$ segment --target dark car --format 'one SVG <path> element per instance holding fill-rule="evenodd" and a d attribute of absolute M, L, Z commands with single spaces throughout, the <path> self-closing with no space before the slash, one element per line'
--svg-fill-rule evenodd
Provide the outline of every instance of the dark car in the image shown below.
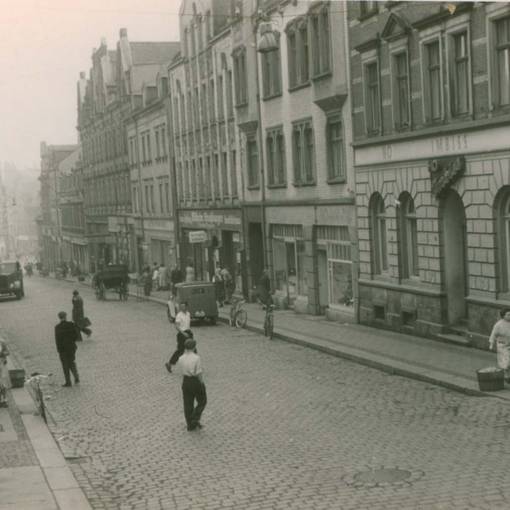
<path fill-rule="evenodd" d="M 13 261 L 9 261 L 5 262 L 0 262 L 0 295 L 12 295 L 19 299 L 24 296 L 23 275 L 19 262 Z"/>

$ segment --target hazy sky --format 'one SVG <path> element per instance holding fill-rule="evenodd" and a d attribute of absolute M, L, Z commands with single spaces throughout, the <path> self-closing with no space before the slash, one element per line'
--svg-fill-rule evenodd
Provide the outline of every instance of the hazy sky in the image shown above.
<path fill-rule="evenodd" d="M 92 49 L 99 46 L 101 37 L 106 37 L 109 49 L 114 49 L 118 38 L 119 27 L 127 27 L 130 41 L 147 41 L 178 40 L 178 12 L 181 0 L 0 0 L 0 161 L 13 161 L 18 167 L 39 165 L 39 144 L 43 139 L 49 144 L 76 143 L 76 85 L 80 71 L 89 71 Z"/>

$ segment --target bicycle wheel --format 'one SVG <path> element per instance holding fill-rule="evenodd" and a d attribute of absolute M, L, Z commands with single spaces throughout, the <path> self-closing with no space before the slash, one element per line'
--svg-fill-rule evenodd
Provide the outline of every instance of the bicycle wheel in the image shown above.
<path fill-rule="evenodd" d="M 246 310 L 242 309 L 237 312 L 235 316 L 234 323 L 237 328 L 243 328 L 246 326 L 247 320 L 247 314 Z"/>

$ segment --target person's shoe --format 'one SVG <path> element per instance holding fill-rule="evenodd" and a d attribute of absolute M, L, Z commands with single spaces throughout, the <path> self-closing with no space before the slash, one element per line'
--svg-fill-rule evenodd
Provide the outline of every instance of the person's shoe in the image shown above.
<path fill-rule="evenodd" d="M 90 332 L 86 332 L 87 338 L 91 338 L 90 337 L 92 333 L 92 331 L 88 331 Z"/>
<path fill-rule="evenodd" d="M 166 362 L 165 365 L 166 368 L 169 373 L 173 373 L 172 372 L 171 366 L 169 362 Z"/>
<path fill-rule="evenodd" d="M 77 378 L 75 381 L 75 384 L 79 384 L 80 382 L 79 378 L 78 380 Z"/>
<path fill-rule="evenodd" d="M 200 429 L 204 428 L 203 427 L 203 426 L 199 421 L 197 424 L 197 428 Z"/>
<path fill-rule="evenodd" d="M 188 426 L 187 429 L 189 431 L 193 431 L 197 429 L 197 425 L 195 423 L 194 425 Z"/>
<path fill-rule="evenodd" d="M 63 387 L 70 387 L 73 385 L 70 383 L 66 383 L 61 386 Z"/>

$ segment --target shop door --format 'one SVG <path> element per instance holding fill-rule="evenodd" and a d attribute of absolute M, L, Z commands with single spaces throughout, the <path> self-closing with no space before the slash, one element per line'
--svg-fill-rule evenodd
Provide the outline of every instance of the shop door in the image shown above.
<path fill-rule="evenodd" d="M 319 305 L 322 313 L 324 313 L 325 309 L 329 304 L 328 287 L 328 266 L 327 251 L 324 249 L 318 249 L 317 252 L 318 274 L 317 272 L 319 295 Z"/>
<path fill-rule="evenodd" d="M 467 292 L 466 259 L 466 221 L 464 205 L 459 195 L 454 190 L 449 190 L 442 203 L 442 218 L 444 253 L 444 283 L 447 296 L 448 322 L 454 324 L 466 318 L 466 296 Z"/>

